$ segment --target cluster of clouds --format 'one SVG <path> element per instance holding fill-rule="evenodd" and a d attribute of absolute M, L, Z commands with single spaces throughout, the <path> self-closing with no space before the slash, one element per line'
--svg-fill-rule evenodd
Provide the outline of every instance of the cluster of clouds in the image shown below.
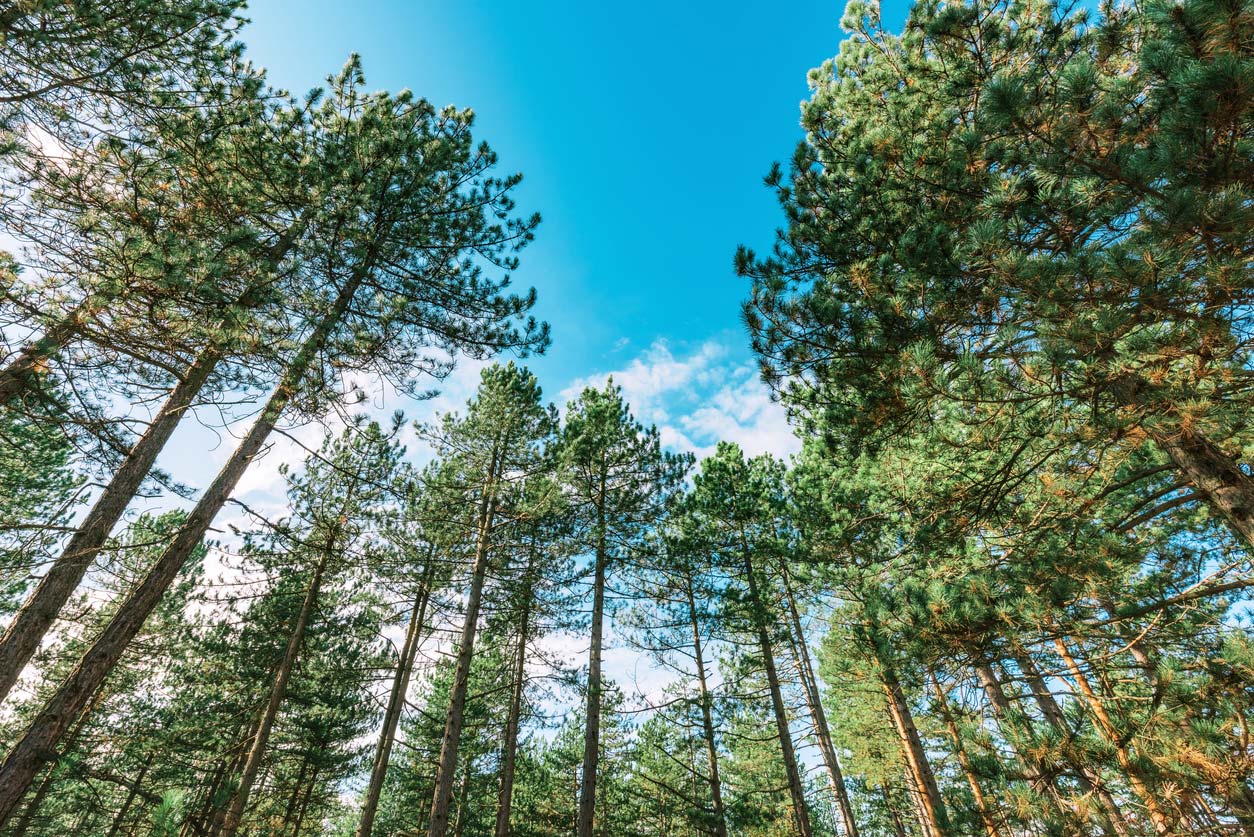
<path fill-rule="evenodd" d="M 749 455 L 768 453 L 784 459 L 799 450 L 800 444 L 787 421 L 784 409 L 772 400 L 752 361 L 734 359 L 727 343 L 711 339 L 686 352 L 677 352 L 667 340 L 656 340 L 647 349 L 620 368 L 592 374 L 576 380 L 561 392 L 562 401 L 573 399 L 584 387 L 601 387 L 609 376 L 621 387 L 638 420 L 658 427 L 663 445 L 673 450 L 694 452 L 699 458 L 712 454 L 720 439 L 736 443 Z"/>

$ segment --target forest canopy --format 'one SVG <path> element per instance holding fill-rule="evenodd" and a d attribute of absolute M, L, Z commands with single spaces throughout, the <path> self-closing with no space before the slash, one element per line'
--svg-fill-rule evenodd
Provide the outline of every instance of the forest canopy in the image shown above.
<path fill-rule="evenodd" d="M 1254 835 L 1254 650 L 1250 630 L 1254 561 L 1254 8 L 1248 0 L 1143 0 L 1087 6 L 1024 0 L 918 0 L 900 27 L 885 26 L 878 3 L 849 2 L 838 54 L 810 73 L 799 145 L 766 179 L 784 218 L 772 248 L 732 252 L 743 320 L 763 384 L 788 415 L 798 454 L 753 453 L 727 439 L 697 456 L 644 419 L 612 376 L 550 401 L 528 359 L 563 347 L 539 315 L 567 303 L 512 283 L 541 225 L 466 107 L 438 107 L 412 91 L 371 91 L 358 55 L 304 96 L 277 89 L 249 58 L 238 0 L 17 0 L 0 8 L 0 835 L 240 835 L 986 837 Z M 421 417 L 375 408 L 380 391 L 418 407 L 465 370 L 478 374 L 466 402 Z M 213 430 L 221 450 L 192 452 L 217 470 L 203 481 L 179 448 L 192 426 Z M 250 506 L 244 485 L 266 471 L 282 486 L 278 509 Z"/>

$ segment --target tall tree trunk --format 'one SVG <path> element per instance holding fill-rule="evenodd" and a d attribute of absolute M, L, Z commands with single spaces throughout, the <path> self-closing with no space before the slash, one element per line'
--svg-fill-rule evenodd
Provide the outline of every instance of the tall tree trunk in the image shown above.
<path fill-rule="evenodd" d="M 1073 770 L 1081 791 L 1097 800 L 1102 813 L 1102 827 L 1104 832 L 1122 837 L 1129 837 L 1126 820 L 1118 803 L 1108 789 L 1100 775 L 1078 760 L 1069 748 L 1063 757 Z M 1017 649 L 1015 659 L 1024 675 L 1034 699 L 1042 715 L 1055 733 L 1069 739 L 1073 734 L 1062 711 L 1029 655 L 1021 649 Z M 1000 694 L 1003 707 L 1009 705 L 990 665 L 985 673 L 980 673 L 982 683 L 987 678 Z"/>
<path fill-rule="evenodd" d="M 370 780 L 365 793 L 362 812 L 356 833 L 357 837 L 370 837 L 388 767 L 396 733 L 405 703 L 405 699 L 425 624 L 425 615 L 430 596 L 430 587 L 433 575 L 435 545 L 430 550 L 419 591 L 412 610 L 405 640 L 398 659 L 398 665 L 373 762 Z"/>
<path fill-rule="evenodd" d="M 513 682 L 502 750 L 502 760 L 500 770 L 500 783 L 495 830 L 496 837 L 508 837 L 510 830 L 510 822 L 522 701 L 524 696 L 526 655 L 528 646 L 533 595 L 533 570 L 535 557 L 532 551 L 526 571 L 519 621 L 518 645 L 514 661 Z"/>
<path fill-rule="evenodd" d="M 474 759 L 473 753 L 467 763 L 462 775 L 458 797 L 455 820 L 453 830 L 454 837 L 463 837 L 468 805 L 470 781 Z"/>
<path fill-rule="evenodd" d="M 140 788 L 155 758 L 155 753 L 151 753 L 142 765 L 129 790 L 123 804 L 114 817 L 105 837 L 116 837 L 122 826 L 135 800 L 139 796 Z"/>
<path fill-rule="evenodd" d="M 693 580 L 690 572 L 686 578 L 685 590 L 692 633 L 694 656 L 698 677 L 703 733 L 709 772 L 709 781 L 714 821 L 713 825 L 715 837 L 727 837 L 727 829 L 718 762 L 712 707 L 712 695 L 709 689 L 693 588 Z"/>
<path fill-rule="evenodd" d="M 939 837 L 948 837 L 952 832 L 946 808 L 903 690 L 898 679 L 893 665 L 873 627 L 868 624 L 867 628 L 870 642 L 878 664 L 882 689 L 885 695 L 890 713 L 901 743 L 907 766 L 919 793 L 919 802 L 928 827 Z"/>
<path fill-rule="evenodd" d="M 318 770 L 316 767 L 306 783 L 304 796 L 294 823 L 293 830 L 293 837 L 299 837 L 309 807 L 311 802 L 318 778 Z"/>
<path fill-rule="evenodd" d="M 895 837 L 908 837 L 907 831 L 899 813 L 889 793 L 886 785 L 880 785 L 881 797 L 892 822 Z"/>
<path fill-rule="evenodd" d="M 594 828 L 602 693 L 601 673 L 604 603 L 607 559 L 604 504 L 607 478 L 602 470 L 600 501 L 598 508 L 598 538 L 595 553 L 588 682 L 586 704 L 585 733 L 577 824 L 577 837 L 592 837 Z"/>
<path fill-rule="evenodd" d="M 949 706 L 948 700 L 934 673 L 929 671 L 929 676 L 941 715 L 953 741 L 957 758 L 967 780 L 981 822 L 988 837 L 1003 837 L 979 782 L 963 743 L 961 734 Z"/>
<path fill-rule="evenodd" d="M 6 697 L 108 538 L 112 530 L 138 492 L 169 439 L 227 353 L 231 332 L 239 326 L 225 321 L 220 326 L 228 335 L 211 342 L 199 353 L 180 379 L 147 429 L 123 460 L 121 465 L 62 551 L 0 637 L 0 702 Z M 277 265 L 291 248 L 299 229 L 293 226 L 266 255 L 269 266 Z M 251 289 L 235 302 L 237 307 L 249 308 Z"/>
<path fill-rule="evenodd" d="M 790 633 L 808 708 L 814 723 L 815 733 L 828 775 L 829 785 L 838 802 L 838 809 L 845 834 L 849 837 L 858 837 L 858 830 L 836 751 L 831 736 L 799 612 L 791 585 L 791 581 L 786 565 L 780 561 L 781 574 L 791 625 Z"/>
<path fill-rule="evenodd" d="M 187 518 L 176 535 L 138 586 L 133 590 L 60 688 L 54 693 L 0 765 L 0 827 L 7 822 L 38 771 L 65 732 L 69 724 L 100 687 L 203 538 L 207 530 L 253 459 L 257 456 L 320 351 L 349 306 L 367 271 L 359 268 L 342 288 L 331 310 L 305 340 L 256 421 Z"/>
<path fill-rule="evenodd" d="M 501 452 L 494 452 L 485 484 L 484 496 L 480 505 L 475 554 L 465 616 L 455 668 L 453 686 L 442 740 L 428 827 L 428 837 L 444 837 L 448 830 L 451 805 L 471 666 L 489 554 L 496 503 L 496 482 L 499 476 Z"/>
<path fill-rule="evenodd" d="M 791 735 L 790 728 L 774 657 L 773 645 L 756 571 L 743 531 L 741 537 L 742 558 L 746 575 L 750 602 L 772 702 L 773 710 L 788 782 L 800 837 L 813 837 L 813 832 Z"/>
<path fill-rule="evenodd" d="M 226 806 L 217 813 L 211 832 L 219 837 L 233 837 L 241 822 L 255 781 L 267 748 L 270 735 L 280 707 L 286 696 L 287 687 L 303 645 L 309 622 L 318 600 L 325 571 L 335 549 L 332 534 L 321 552 L 319 561 L 312 575 L 281 661 L 275 673 L 268 699 L 253 737 L 235 790 Z"/>
<path fill-rule="evenodd" d="M 12 620 L 0 641 L 0 700 L 7 696 L 62 609 L 73 593 L 153 466 L 157 457 L 221 359 L 222 354 L 211 347 L 199 355 L 173 390 L 157 416 L 129 453 L 70 540 Z"/>
<path fill-rule="evenodd" d="M 1066 665 L 1096 722 L 1097 730 L 1113 749 L 1119 764 L 1128 779 L 1130 786 L 1146 807 L 1155 830 L 1159 834 L 1167 834 L 1172 832 L 1172 822 L 1163 809 L 1141 768 L 1134 760 L 1101 699 L 1092 688 L 1087 677 L 1080 668 L 1062 637 L 1058 635 L 1055 639 L 1055 647 Z"/>

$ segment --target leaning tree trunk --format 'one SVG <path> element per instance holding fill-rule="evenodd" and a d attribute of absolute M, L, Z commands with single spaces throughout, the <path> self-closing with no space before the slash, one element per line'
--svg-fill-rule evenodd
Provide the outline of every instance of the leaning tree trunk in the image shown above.
<path fill-rule="evenodd" d="M 498 451 L 493 457 L 484 489 L 484 496 L 480 505 L 476 548 L 464 622 L 456 661 L 452 691 L 442 741 L 428 826 L 428 837 L 444 837 L 448 830 L 451 805 L 472 660 L 488 560 L 492 529 L 496 506 L 496 482 L 501 465 Z"/>
<path fill-rule="evenodd" d="M 878 663 L 881 685 L 887 701 L 888 708 L 899 738 L 908 768 L 918 790 L 920 804 L 925 821 L 932 832 L 940 837 L 953 833 L 946 808 L 908 703 L 891 661 L 881 645 L 881 641 L 871 626 L 867 625 L 871 647 Z"/>
<path fill-rule="evenodd" d="M 1144 773 L 1127 748 L 1127 739 L 1120 734 L 1100 698 L 1094 690 L 1061 636 L 1056 636 L 1054 646 L 1062 658 L 1096 722 L 1095 726 L 1100 734 L 1113 749 L 1117 760 L 1135 794 L 1145 806 L 1155 830 L 1159 835 L 1172 833 L 1172 824 Z"/>
<path fill-rule="evenodd" d="M 1086 766 L 1068 752 L 1065 757 L 1075 772 L 1077 781 L 1082 791 L 1097 799 L 1103 815 L 1102 827 L 1105 833 L 1112 833 L 1120 837 L 1129 837 L 1126 819 L 1120 806 L 1105 784 L 1100 775 Z M 1041 714 L 1056 734 L 1069 739 L 1073 734 L 1061 709 L 1029 655 L 1021 650 L 1015 657 Z M 994 708 L 1001 716 L 1008 717 L 1008 702 L 990 665 L 986 667 L 987 671 L 979 674 L 982 682 L 990 682 L 995 688 L 995 693 L 1000 695 L 1000 704 L 995 704 Z"/>
<path fill-rule="evenodd" d="M 44 706 L 0 766 L 0 826 L 7 822 L 42 764 L 49 758 L 71 722 L 101 686 L 194 551 L 253 459 L 257 456 L 324 345 L 349 306 L 366 273 L 360 268 L 343 286 L 331 310 L 306 339 L 285 371 L 283 378 L 251 428 L 144 579 L 134 588 L 75 668 Z"/>
<path fill-rule="evenodd" d="M 772 702 L 772 706 L 785 767 L 790 794 L 795 813 L 799 837 L 813 837 L 813 832 L 791 735 L 790 728 L 775 661 L 772 641 L 755 568 L 742 532 L 741 537 L 742 558 L 748 586 L 749 599 Z"/>
<path fill-rule="evenodd" d="M 601 707 L 601 679 L 603 618 L 606 577 L 606 543 L 604 506 L 605 490 L 605 475 L 603 470 L 601 482 L 600 504 L 598 508 L 598 539 L 595 554 L 588 683 L 586 705 L 585 734 L 577 823 L 577 837 L 593 837 L 595 813 Z"/>
<path fill-rule="evenodd" d="M 955 753 L 972 794 L 973 801 L 987 837 L 1003 837 L 992 812 L 963 743 L 962 736 L 950 709 L 948 700 L 933 671 L 928 673 L 942 718 L 954 743 Z"/>
<path fill-rule="evenodd" d="M 1254 480 L 1242 468 L 1237 460 L 1226 453 L 1204 436 L 1194 431 L 1182 430 L 1174 434 L 1152 434 L 1153 439 L 1167 455 L 1178 470 L 1211 507 L 1250 545 L 1254 545 Z"/>
<path fill-rule="evenodd" d="M 712 708 L 712 697 L 708 684 L 691 574 L 686 579 L 686 595 L 693 642 L 694 656 L 698 677 L 703 734 L 709 771 L 709 782 L 714 818 L 713 828 L 715 837 L 727 837 L 727 829 L 718 762 Z"/>
<path fill-rule="evenodd" d="M 837 754 L 834 746 L 810 656 L 808 646 L 786 566 L 781 562 L 781 574 L 792 630 L 793 641 L 806 701 L 815 727 L 815 733 L 827 771 L 830 787 L 837 800 L 838 808 L 845 834 L 849 837 L 855 837 L 859 834 Z"/>
<path fill-rule="evenodd" d="M 429 555 L 418 595 L 413 607 L 404 643 L 399 656 L 398 665 L 372 767 L 371 777 L 364 797 L 362 814 L 356 833 L 357 837 L 370 837 L 388 767 L 397 729 L 404 705 L 409 683 L 425 623 L 425 615 L 430 596 L 430 587 L 434 566 L 434 545 Z"/>
<path fill-rule="evenodd" d="M 6 697 L 110 535 L 111 531 L 139 490 L 171 436 L 227 353 L 227 345 L 235 326 L 225 322 L 226 337 L 216 339 L 203 348 L 172 390 L 161 409 L 132 449 L 62 551 L 13 619 L 0 640 L 0 701 Z M 273 265 L 284 259 L 291 246 L 298 229 L 292 228 L 267 255 L 268 263 Z M 250 290 L 235 304 L 247 307 Z"/>
<path fill-rule="evenodd" d="M 39 336 L 33 339 L 14 354 L 0 371 L 0 406 L 33 388 L 38 377 L 46 372 L 49 360 L 73 338 L 81 332 L 86 322 L 92 319 L 114 299 L 112 295 L 94 294 L 81 302 L 60 320 L 52 324 Z"/>
<path fill-rule="evenodd" d="M 513 682 L 502 750 L 501 776 L 495 830 L 496 837 L 508 837 L 512 803 L 522 700 L 524 695 L 526 658 L 529 636 L 533 589 L 531 577 L 534 561 L 533 553 L 526 571 L 527 581 L 522 592 L 522 608 L 519 618 L 519 628 L 518 645 L 514 661 Z"/>
<path fill-rule="evenodd" d="M 324 575 L 334 550 L 334 536 L 331 535 L 321 552 L 320 559 L 315 567 L 279 666 L 276 671 L 268 699 L 253 737 L 235 790 L 225 808 L 220 810 L 213 820 L 212 833 L 221 837 L 233 837 L 240 825 L 254 784 L 268 745 L 269 738 L 280 707 L 286 696 L 288 684 L 303 645 L 309 622 L 319 596 Z"/>

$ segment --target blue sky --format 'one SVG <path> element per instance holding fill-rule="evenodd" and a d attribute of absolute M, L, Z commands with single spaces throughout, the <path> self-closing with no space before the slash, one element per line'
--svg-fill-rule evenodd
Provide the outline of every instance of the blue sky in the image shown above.
<path fill-rule="evenodd" d="M 644 0 L 630 5 L 551 0 L 523 3 L 495 0 L 359 0 L 254 0 L 243 36 L 254 62 L 267 68 L 272 83 L 298 93 L 317 85 L 354 51 L 362 55 L 369 88 L 410 89 L 436 103 L 474 108 L 478 134 L 497 150 L 504 170 L 524 173 L 518 206 L 545 217 L 534 244 L 525 251 L 516 282 L 539 289 L 538 315 L 553 325 L 554 345 L 546 357 L 529 362 L 552 399 L 615 372 L 642 419 L 659 423 L 672 446 L 707 450 L 719 435 L 734 436 L 751 448 L 785 453 L 792 448 L 778 412 L 770 408 L 755 376 L 737 311 L 746 290 L 731 268 L 736 245 L 768 246 L 782 217 L 762 178 L 774 160 L 786 160 L 799 137 L 798 105 L 807 95 L 806 72 L 838 51 L 842 4 L 834 0 L 785 0 L 727 3 Z M 447 405 L 459 405 L 475 373 L 469 368 L 461 381 L 449 382 Z M 885 8 L 889 23 L 905 13 Z"/>

